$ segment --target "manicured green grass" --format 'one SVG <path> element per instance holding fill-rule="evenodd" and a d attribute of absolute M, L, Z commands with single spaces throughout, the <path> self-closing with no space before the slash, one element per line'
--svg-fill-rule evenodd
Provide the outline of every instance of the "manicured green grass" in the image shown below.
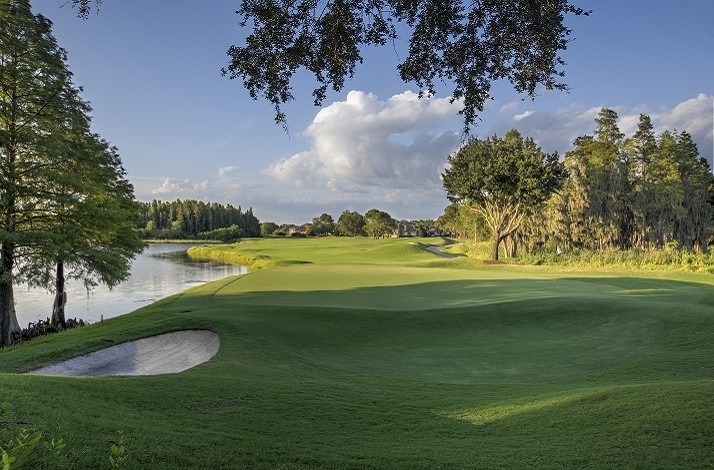
<path fill-rule="evenodd" d="M 62 437 L 69 445 L 60 458 L 41 457 L 33 464 L 50 468 L 97 468 L 107 460 L 109 441 L 123 429 L 129 457 L 126 468 L 710 468 L 714 463 L 714 370 L 714 288 L 711 275 L 670 273 L 568 269 L 552 267 L 486 266 L 460 257 L 449 261 L 423 250 L 432 240 L 272 239 L 209 248 L 244 261 L 260 260 L 267 269 L 197 287 L 116 319 L 0 351 L 0 439 L 7 440 L 20 428 L 43 429 L 48 436 Z M 149 334 L 195 327 L 211 328 L 221 336 L 221 348 L 215 359 L 181 374 L 151 377 L 71 378 L 27 376 L 16 374 L 51 360 Z"/>

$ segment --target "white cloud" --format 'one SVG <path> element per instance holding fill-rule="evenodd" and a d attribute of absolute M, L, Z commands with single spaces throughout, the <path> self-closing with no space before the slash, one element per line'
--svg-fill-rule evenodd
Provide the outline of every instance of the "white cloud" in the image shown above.
<path fill-rule="evenodd" d="M 408 188 L 417 185 L 440 186 L 439 175 L 446 157 L 460 144 L 460 135 L 452 131 L 443 131 L 444 127 L 457 119 L 456 114 L 460 107 L 459 103 L 450 103 L 448 98 L 419 99 L 417 94 L 409 91 L 393 96 L 384 102 L 375 95 L 359 91 L 351 91 L 345 101 L 336 102 L 320 110 L 304 133 L 311 141 L 311 148 L 264 168 L 263 173 L 275 179 L 302 187 L 328 188 L 334 191 L 360 192 L 366 190 Z"/>
<path fill-rule="evenodd" d="M 514 127 L 525 136 L 531 137 L 547 152 L 557 151 L 561 153 L 571 148 L 573 140 L 577 137 L 591 132 L 594 127 L 594 120 L 600 108 L 590 108 L 580 105 L 572 105 L 552 112 L 542 112 L 538 111 L 532 112 L 516 120 L 501 121 L 492 126 L 490 134 L 504 135 L 507 131 Z"/>
<path fill-rule="evenodd" d="M 255 205 L 254 200 L 258 197 L 262 197 L 267 204 L 271 197 L 264 189 L 261 183 L 253 181 L 249 185 L 235 178 L 218 178 L 211 180 L 202 180 L 180 179 L 160 177 L 132 177 L 131 180 L 134 186 L 135 197 L 139 200 L 146 201 L 157 199 L 168 201 L 178 199 L 194 199 L 246 206 Z"/>
<path fill-rule="evenodd" d="M 227 166 L 219 168 L 218 172 L 218 176 L 222 178 L 226 176 L 230 173 L 240 169 L 240 167 L 236 166 Z"/>
<path fill-rule="evenodd" d="M 246 173 L 233 165 L 221 167 L 206 180 L 202 176 L 191 179 L 156 177 L 132 178 L 137 198 L 144 200 L 159 198 L 167 200 L 192 198 L 253 207 L 260 220 L 302 223 L 325 211 L 337 218 L 346 209 L 362 212 L 375 207 L 386 211 L 398 218 L 437 217 L 448 203 L 439 177 L 444 168 L 447 156 L 460 145 L 462 120 L 456 114 L 459 105 L 448 104 L 448 99 L 417 100 L 416 94 L 406 92 L 381 101 L 376 95 L 352 91 L 345 100 L 326 107 L 319 112 L 304 133 L 310 143 L 307 148 L 264 169 L 265 176 Z M 575 104 L 550 112 L 536 110 L 514 121 L 515 108 L 484 121 L 473 132 L 483 136 L 502 135 L 514 126 L 525 136 L 533 137 L 545 151 L 564 153 L 571 148 L 575 137 L 593 133 L 599 108 Z M 711 95 L 701 94 L 670 107 L 660 108 L 644 105 L 635 107 L 611 106 L 618 113 L 620 130 L 629 136 L 635 132 L 640 112 L 651 116 L 656 133 L 667 130 L 690 131 L 702 154 L 711 160 L 714 101 Z"/>
<path fill-rule="evenodd" d="M 210 189 L 210 184 L 207 180 L 200 183 L 194 183 L 189 180 L 190 179 L 178 180 L 171 178 L 166 178 L 160 186 L 153 189 L 151 193 L 156 195 L 173 194 L 190 194 L 199 191 L 204 191 Z"/>
<path fill-rule="evenodd" d="M 686 131 L 691 134 L 700 145 L 700 154 L 707 152 L 711 158 L 712 142 L 714 131 L 714 97 L 702 93 L 695 98 L 687 100 L 677 105 L 670 112 L 654 113 L 651 114 L 656 130 L 660 132 L 667 129 L 671 130 Z M 706 147 L 706 143 L 709 143 L 708 148 L 701 148 L 702 146 Z"/>
<path fill-rule="evenodd" d="M 519 121 L 533 114 L 534 114 L 535 111 L 531 110 L 528 110 L 521 114 L 515 115 L 513 118 L 514 121 Z"/>

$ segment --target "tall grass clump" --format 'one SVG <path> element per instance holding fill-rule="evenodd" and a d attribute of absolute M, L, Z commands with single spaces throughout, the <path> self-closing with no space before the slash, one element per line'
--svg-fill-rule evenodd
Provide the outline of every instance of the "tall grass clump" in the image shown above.
<path fill-rule="evenodd" d="M 633 268 L 644 269 L 672 269 L 696 272 L 707 272 L 714 273 L 714 252 L 698 253 L 673 247 L 671 248 L 645 249 L 640 248 L 622 249 L 611 248 L 602 250 L 593 250 L 577 249 L 560 253 L 547 250 L 540 250 L 518 256 L 514 261 L 520 264 L 589 267 Z"/>
<path fill-rule="evenodd" d="M 442 248 L 442 251 L 457 256 L 465 256 L 472 259 L 479 260 L 489 260 L 491 256 L 491 243 L 487 241 L 476 242 L 474 241 L 465 241 L 458 243 Z"/>
<path fill-rule="evenodd" d="M 190 247 L 187 251 L 187 255 L 190 259 L 197 260 L 205 260 L 247 267 L 252 272 L 267 268 L 297 264 L 303 264 L 305 261 L 295 260 L 288 260 L 274 259 L 269 256 L 261 254 L 239 252 L 234 249 L 239 243 L 228 245 L 200 246 Z"/>

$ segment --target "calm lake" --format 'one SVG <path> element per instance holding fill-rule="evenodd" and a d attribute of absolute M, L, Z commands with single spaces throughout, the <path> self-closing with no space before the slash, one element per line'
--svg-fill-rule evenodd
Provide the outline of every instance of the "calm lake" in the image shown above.
<path fill-rule="evenodd" d="M 192 244 L 159 244 L 149 244 L 146 250 L 133 261 L 130 278 L 110 291 L 106 286 L 98 286 L 88 293 L 81 281 L 67 280 L 67 293 L 66 318 L 79 318 L 93 322 L 127 313 L 167 296 L 174 294 L 191 287 L 232 275 L 247 273 L 247 268 L 210 262 L 189 260 L 185 252 Z M 20 327 L 27 327 L 28 322 L 34 322 L 51 316 L 54 295 L 42 289 L 29 289 L 23 285 L 17 285 L 15 289 L 16 310 Z"/>

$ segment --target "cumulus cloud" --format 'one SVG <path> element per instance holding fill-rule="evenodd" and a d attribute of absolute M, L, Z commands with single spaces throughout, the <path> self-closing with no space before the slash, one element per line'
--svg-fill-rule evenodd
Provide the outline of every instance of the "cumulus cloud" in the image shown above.
<path fill-rule="evenodd" d="M 561 153 L 571 148 L 576 137 L 592 132 L 594 128 L 594 120 L 598 113 L 600 108 L 594 108 L 575 104 L 568 107 L 550 112 L 533 111 L 524 114 L 507 121 L 499 121 L 492 126 L 490 134 L 504 135 L 507 131 L 514 127 L 525 136 L 531 137 L 547 152 L 557 151 Z"/>
<path fill-rule="evenodd" d="M 384 100 L 368 93 L 352 91 L 345 100 L 323 108 L 304 132 L 308 142 L 305 149 L 275 163 L 256 175 L 232 165 L 210 170 L 209 175 L 188 179 L 161 177 L 132 178 L 137 198 L 142 200 L 188 198 L 226 202 L 254 208 L 261 220 L 302 223 L 323 212 L 331 213 L 336 219 L 344 209 L 364 211 L 376 207 L 398 218 L 437 217 L 448 203 L 439 177 L 444 168 L 447 156 L 460 146 L 462 121 L 457 114 L 459 104 L 450 104 L 448 99 L 419 99 L 415 93 L 406 92 Z M 525 109 L 509 103 L 493 111 L 473 132 L 481 136 L 502 135 L 514 126 L 524 135 L 534 138 L 545 151 L 564 153 L 570 149 L 576 137 L 593 133 L 599 108 L 577 104 L 552 111 L 520 112 Z M 702 155 L 711 161 L 714 124 L 714 100 L 711 95 L 701 94 L 670 107 L 636 106 L 610 106 L 618 113 L 620 130 L 630 137 L 635 132 L 640 113 L 649 114 L 657 133 L 667 130 L 688 131 L 693 137 Z"/>
<path fill-rule="evenodd" d="M 166 178 L 160 186 L 153 189 L 151 193 L 156 195 L 173 194 L 179 194 L 192 193 L 198 191 L 204 191 L 210 189 L 210 184 L 207 180 L 199 183 L 192 183 L 189 179 L 179 180 L 171 178 Z"/>
<path fill-rule="evenodd" d="M 167 183 L 166 178 L 148 177 L 133 177 L 134 193 L 137 200 L 144 201 L 150 201 L 154 199 L 169 201 L 180 199 L 184 200 L 193 199 L 208 202 L 219 202 L 223 204 L 232 204 L 244 208 L 253 207 L 261 221 L 269 213 L 271 208 L 275 206 L 275 195 L 274 188 L 266 188 L 260 183 L 245 184 L 233 179 L 218 179 L 210 181 L 192 181 L 187 179 L 177 180 L 169 178 Z"/>
<path fill-rule="evenodd" d="M 656 131 L 671 130 L 686 131 L 692 135 L 699 148 L 700 154 L 709 157 L 710 161 L 714 150 L 714 96 L 704 94 L 700 94 L 695 98 L 687 100 L 674 107 L 671 111 L 655 112 L 650 113 Z"/>
<path fill-rule="evenodd" d="M 450 103 L 448 98 L 419 99 L 417 94 L 409 91 L 393 96 L 385 101 L 379 99 L 376 95 L 352 90 L 344 101 L 335 102 L 319 111 L 305 132 L 311 143 L 311 148 L 284 159 L 264 169 L 263 173 L 275 179 L 303 187 L 326 188 L 336 191 L 361 192 L 376 188 L 406 188 L 418 185 L 439 185 L 439 175 L 447 155 L 457 148 L 460 142 L 460 135 L 450 129 L 460 107 L 460 103 Z"/>

